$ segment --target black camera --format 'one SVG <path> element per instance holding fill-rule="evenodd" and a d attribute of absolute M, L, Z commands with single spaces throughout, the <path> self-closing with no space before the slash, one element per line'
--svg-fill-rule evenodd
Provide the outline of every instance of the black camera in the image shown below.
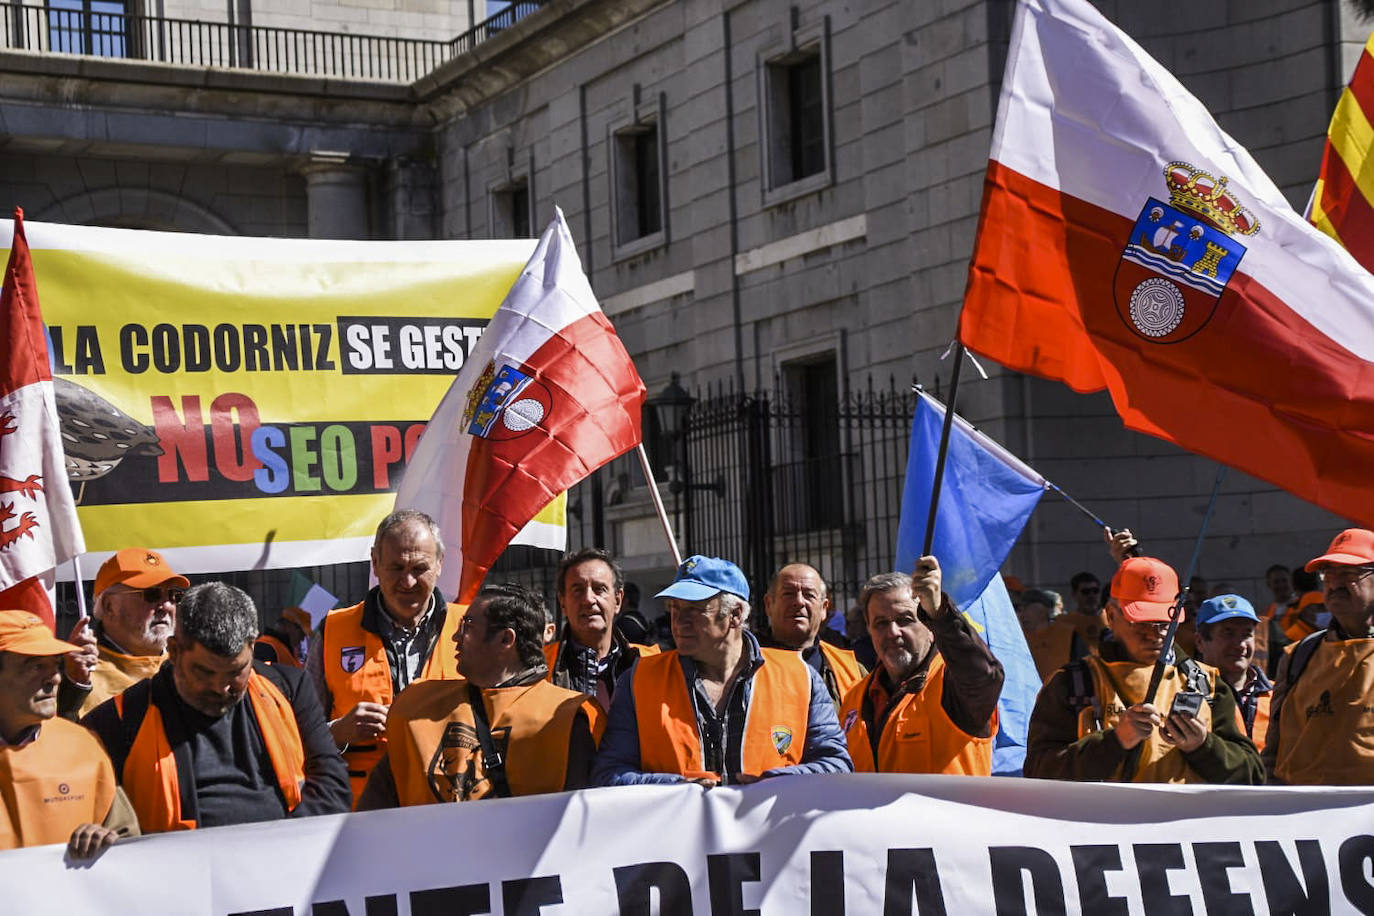
<path fill-rule="evenodd" d="M 1170 711 L 1171 716 L 1177 712 L 1186 716 L 1197 717 L 1206 698 L 1202 693 L 1191 691 L 1183 691 L 1175 695 Z"/>

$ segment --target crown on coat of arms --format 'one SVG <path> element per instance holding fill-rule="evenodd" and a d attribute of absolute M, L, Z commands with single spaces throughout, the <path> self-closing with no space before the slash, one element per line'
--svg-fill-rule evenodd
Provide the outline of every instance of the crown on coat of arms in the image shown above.
<path fill-rule="evenodd" d="M 1175 208 L 1193 213 L 1230 235 L 1238 234 L 1247 236 L 1255 234 L 1260 228 L 1259 220 L 1247 209 L 1240 204 L 1227 188 L 1228 178 L 1214 176 L 1187 163 L 1175 161 L 1169 164 L 1164 171 L 1172 204 Z"/>

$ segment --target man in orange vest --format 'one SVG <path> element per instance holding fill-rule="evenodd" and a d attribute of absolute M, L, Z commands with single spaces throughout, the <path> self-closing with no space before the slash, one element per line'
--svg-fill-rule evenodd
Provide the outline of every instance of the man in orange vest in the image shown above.
<path fill-rule="evenodd" d="M 666 598 L 677 650 L 641 657 L 618 685 L 592 776 L 596 785 L 661 784 L 689 781 L 708 786 L 751 783 L 763 778 L 792 774 L 851 772 L 852 766 L 829 694 L 816 671 L 804 663 L 796 652 L 763 648 L 747 629 L 749 585 L 736 565 L 718 558 L 691 556 L 680 565 L 673 583 L 656 596 Z"/>
<path fill-rule="evenodd" d="M 79 620 L 68 639 L 86 651 L 66 660 L 59 704 L 61 713 L 76 719 L 136 682 L 152 676 L 166 659 L 165 647 L 173 631 L 177 603 L 190 581 L 175 572 L 160 553 L 143 548 L 126 548 L 109 557 L 98 570 L 93 588 L 94 602 L 91 619 Z"/>
<path fill-rule="evenodd" d="M 769 624 L 770 635 L 760 640 L 763 646 L 800 652 L 804 661 L 819 673 L 837 707 L 850 687 L 862 680 L 867 672 L 849 649 L 828 641 L 831 637 L 840 641 L 838 634 L 826 635 L 825 625 L 831 606 L 827 585 L 817 570 L 803 562 L 783 566 L 777 573 L 764 597 L 765 614 Z"/>
<path fill-rule="evenodd" d="M 1374 649 L 1374 531 L 1356 528 L 1343 531 L 1332 541 L 1326 553 L 1305 564 L 1305 571 L 1319 573 L 1325 606 L 1330 624 L 1288 647 L 1278 667 L 1263 760 L 1272 781 L 1288 784 L 1374 785 Z"/>
<path fill-rule="evenodd" d="M 56 716 L 59 676 L 64 656 L 81 650 L 76 645 L 55 639 L 41 619 L 25 610 L 0 610 L 0 850 L 65 842 L 74 857 L 88 858 L 120 837 L 139 835 L 139 825 L 127 798 L 118 788 L 112 766 L 99 742 L 87 730 Z"/>
<path fill-rule="evenodd" d="M 1005 675 L 1003 667 L 942 590 L 940 565 L 932 555 L 918 559 L 914 575 L 887 573 L 872 577 L 861 591 L 859 603 L 878 654 L 880 667 L 846 693 L 840 713 L 855 771 L 990 775 L 997 705 Z"/>
<path fill-rule="evenodd" d="M 259 636 L 254 648 L 254 659 L 271 664 L 281 664 L 299 668 L 304 667 L 298 655 L 298 648 L 305 641 L 311 630 L 310 613 L 294 605 L 283 610 L 275 625 Z"/>
<path fill-rule="evenodd" d="M 1270 716 L 1270 703 L 1273 685 L 1256 661 L 1257 634 L 1262 623 L 1248 600 L 1236 594 L 1222 594 L 1200 603 L 1197 619 L 1197 639 L 1198 659 L 1217 669 L 1222 679 L 1230 688 L 1246 735 L 1262 750 Z"/>
<path fill-rule="evenodd" d="M 387 721 L 387 753 L 373 770 L 356 807 L 360 810 L 539 794 L 587 787 L 595 749 L 591 721 L 601 714 L 593 698 L 546 682 L 542 646 L 543 600 L 518 584 L 484 586 L 465 613 L 456 647 L 460 680 L 429 680 L 415 684 L 394 701 Z"/>
<path fill-rule="evenodd" d="M 1173 603 L 1180 589 L 1176 572 L 1156 558 L 1134 557 L 1122 561 L 1112 580 L 1106 616 L 1111 630 L 1100 639 L 1098 653 L 1064 665 L 1040 691 L 1030 720 L 1024 774 L 1029 777 L 1100 781 L 1127 780 L 1126 766 L 1135 747 L 1136 765 L 1129 778 L 1137 782 L 1262 784 L 1263 774 L 1257 751 L 1241 729 L 1233 695 L 1215 669 L 1180 656 L 1167 665 L 1153 703 L 1143 702 L 1157 660 L 1162 656 Z"/>
<path fill-rule="evenodd" d="M 436 522 L 427 514 L 414 510 L 399 510 L 388 515 L 378 526 L 371 552 L 372 569 L 379 583 L 358 605 L 329 612 L 308 650 L 306 669 L 323 706 L 336 746 L 343 752 L 356 802 L 370 771 L 384 754 L 386 715 L 393 698 L 416 680 L 457 678 L 456 659 L 450 649 L 461 621 L 462 607 L 446 603 L 436 587 L 443 559 L 443 537 Z"/>
<path fill-rule="evenodd" d="M 561 637 L 543 648 L 550 681 L 557 686 L 581 692 L 594 697 L 604 711 L 609 709 L 617 680 L 643 655 L 658 653 L 659 648 L 629 642 L 614 625 L 623 603 L 625 582 L 621 568 L 609 552 L 599 548 L 589 547 L 565 555 L 560 563 L 557 581 L 558 598 L 565 620 Z"/>
<path fill-rule="evenodd" d="M 209 582 L 187 590 L 178 609 L 176 631 L 168 645 L 169 661 L 152 679 L 142 681 L 101 705 L 82 721 L 103 743 L 145 833 L 347 812 L 351 801 L 345 767 L 333 743 L 317 700 L 301 670 L 253 661 L 253 644 L 258 634 L 258 612 L 247 593 L 221 582 Z"/>

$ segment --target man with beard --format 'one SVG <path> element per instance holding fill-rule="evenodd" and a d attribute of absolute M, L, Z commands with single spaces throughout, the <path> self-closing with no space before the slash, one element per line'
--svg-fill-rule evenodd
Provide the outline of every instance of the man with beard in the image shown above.
<path fill-rule="evenodd" d="M 1232 692 L 1215 670 L 1186 658 L 1170 659 L 1152 704 L 1143 702 L 1156 663 L 1162 655 L 1173 603 L 1179 591 L 1177 573 L 1161 560 L 1137 556 L 1123 561 L 1113 577 L 1107 609 L 1110 634 L 1099 642 L 1099 652 L 1062 667 L 1041 690 L 1030 720 L 1024 774 L 1029 777 L 1100 781 L 1262 784 L 1263 772 L 1256 749 L 1240 730 Z M 1137 758 L 1133 773 L 1125 773 L 1130 757 Z"/>
<path fill-rule="evenodd" d="M 95 579 L 93 617 L 78 622 L 68 639 L 82 650 L 64 660 L 64 680 L 59 695 L 59 713 L 75 719 L 133 684 L 155 674 L 166 658 L 165 647 L 173 631 L 177 603 L 190 582 L 173 571 L 160 553 L 143 548 L 127 548 L 116 553 L 102 564 Z"/>
<path fill-rule="evenodd" d="M 848 691 L 842 703 L 841 720 L 856 772 L 935 773 L 958 775 L 990 775 L 997 704 L 1005 675 L 1003 667 L 942 590 L 940 566 L 934 556 L 919 558 L 914 575 L 887 573 L 872 577 L 862 589 L 859 602 L 879 659 L 879 668 Z"/>
<path fill-rule="evenodd" d="M 800 653 L 803 660 L 820 674 L 832 699 L 838 707 L 845 693 L 867 673 L 850 650 L 826 641 L 825 625 L 831 606 L 827 584 L 816 569 L 804 563 L 793 563 L 783 567 L 778 571 L 764 596 L 765 614 L 769 623 L 770 637 L 759 640 L 764 647 L 793 650 Z"/>
<path fill-rule="evenodd" d="M 1326 611 L 1330 614 L 1329 627 L 1311 634 L 1289 648 L 1279 664 L 1264 755 L 1266 769 L 1276 782 L 1293 784 L 1361 785 L 1374 783 L 1374 531 L 1349 528 L 1335 537 L 1326 553 L 1309 562 L 1304 569 L 1320 574 Z"/>
<path fill-rule="evenodd" d="M 253 661 L 253 644 L 258 634 L 258 613 L 249 595 L 221 582 L 210 582 L 188 589 L 179 608 L 175 633 L 168 645 L 169 661 L 157 674 L 99 706 L 81 722 L 100 738 L 145 833 L 159 832 L 347 812 L 351 803 L 345 767 L 332 741 L 316 697 L 299 669 Z"/>

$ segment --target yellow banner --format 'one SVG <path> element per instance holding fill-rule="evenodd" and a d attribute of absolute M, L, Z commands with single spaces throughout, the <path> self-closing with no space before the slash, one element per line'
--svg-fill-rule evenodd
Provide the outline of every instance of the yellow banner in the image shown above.
<path fill-rule="evenodd" d="M 134 545 L 168 550 L 179 568 L 193 573 L 362 560 L 375 525 L 392 508 L 395 488 L 424 426 L 534 248 L 532 240 L 373 243 L 216 237 L 26 223 L 43 315 L 47 323 L 63 442 L 88 549 L 95 555 Z M 564 529 L 562 498 L 542 512 L 535 529 Z M 12 226 L 0 222 L 5 257 Z"/>

